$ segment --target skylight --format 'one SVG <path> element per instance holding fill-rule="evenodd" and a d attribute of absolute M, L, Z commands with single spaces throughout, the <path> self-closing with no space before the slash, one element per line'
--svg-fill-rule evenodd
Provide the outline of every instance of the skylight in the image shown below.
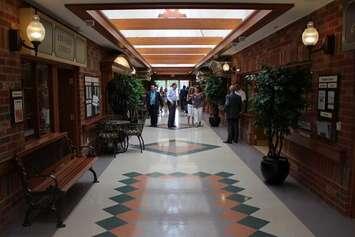
<path fill-rule="evenodd" d="M 138 49 L 139 48 L 209 48 L 211 49 L 215 47 L 217 45 L 135 45 L 134 47 Z"/>
<path fill-rule="evenodd" d="M 121 33 L 126 37 L 225 37 L 232 31 L 230 30 L 121 30 Z"/>
<path fill-rule="evenodd" d="M 151 64 L 152 67 L 193 67 L 196 65 L 194 64 Z"/>
<path fill-rule="evenodd" d="M 183 14 L 185 14 L 187 18 L 197 18 L 202 19 L 206 18 L 213 19 L 217 18 L 218 19 L 222 18 L 225 19 L 233 19 L 238 18 L 244 20 L 255 10 L 249 10 L 215 9 L 180 9 L 179 11 Z M 154 18 L 158 18 L 159 16 L 165 9 L 150 9 L 148 10 L 139 9 L 135 10 L 104 10 L 102 11 L 107 18 L 112 19 L 137 19 Z"/>
<path fill-rule="evenodd" d="M 135 10 L 102 10 L 101 12 L 110 20 L 112 24 L 128 41 L 152 67 L 193 67 L 207 56 L 209 52 L 224 40 L 231 32 L 239 27 L 246 18 L 252 14 L 255 10 L 217 9 L 137 9 Z"/>

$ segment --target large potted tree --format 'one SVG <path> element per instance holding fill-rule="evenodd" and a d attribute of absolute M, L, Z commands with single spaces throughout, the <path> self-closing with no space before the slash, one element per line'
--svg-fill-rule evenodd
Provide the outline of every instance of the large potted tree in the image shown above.
<path fill-rule="evenodd" d="M 142 97 L 144 94 L 144 88 L 141 82 L 141 80 L 137 79 L 134 75 L 114 74 L 113 78 L 108 84 L 108 102 L 110 105 L 112 110 L 115 115 L 119 115 L 123 119 L 127 119 L 135 117 L 133 114 L 136 110 L 142 103 Z"/>
<path fill-rule="evenodd" d="M 256 122 L 256 125 L 264 129 L 266 135 L 268 140 L 268 154 L 264 156 L 261 165 L 261 170 L 266 183 L 271 184 L 283 184 L 289 173 L 289 163 L 287 158 L 281 155 L 285 137 L 290 134 L 291 129 L 297 128 L 299 119 L 307 104 L 305 95 L 311 84 L 311 79 L 310 71 L 300 67 L 288 68 L 277 68 L 263 67 L 262 71 L 256 76 L 256 95 L 253 102 Z"/>
<path fill-rule="evenodd" d="M 227 90 L 226 81 L 222 77 L 218 77 L 211 75 L 206 79 L 204 92 L 207 100 L 211 106 L 212 110 L 211 114 L 210 112 L 209 122 L 212 127 L 218 127 L 220 123 L 221 120 L 219 116 L 219 106 L 224 104 L 225 97 Z"/>

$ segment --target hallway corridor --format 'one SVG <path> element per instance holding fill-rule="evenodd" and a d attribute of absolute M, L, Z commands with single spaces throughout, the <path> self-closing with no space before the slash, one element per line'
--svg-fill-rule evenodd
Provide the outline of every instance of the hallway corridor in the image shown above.
<path fill-rule="evenodd" d="M 196 236 L 214 237 L 229 236 L 238 236 L 269 237 L 273 236 L 292 237 L 300 236 L 304 237 L 313 236 L 310 232 L 233 152 L 229 147 L 222 143 L 220 138 L 210 128 L 206 126 L 202 128 L 189 128 L 173 130 L 146 127 L 144 131 L 144 137 L 146 144 L 146 151 L 142 154 L 135 149 L 131 149 L 123 155 L 118 155 L 100 177 L 100 183 L 93 186 L 65 221 L 67 228 L 59 229 L 54 235 L 55 237 L 84 236 L 155 236 L 177 236 L 181 237 Z"/>

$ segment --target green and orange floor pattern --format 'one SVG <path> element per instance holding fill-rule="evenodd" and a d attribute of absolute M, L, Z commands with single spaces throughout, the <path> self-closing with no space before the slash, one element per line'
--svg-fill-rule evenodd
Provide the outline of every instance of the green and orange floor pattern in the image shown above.
<path fill-rule="evenodd" d="M 259 211 L 258 207 L 242 204 L 253 198 L 239 194 L 245 189 L 239 186 L 235 174 L 224 172 L 212 174 L 201 172 L 190 174 L 179 172 L 168 174 L 158 173 L 158 172 L 143 174 L 136 172 L 125 173 L 126 179 L 118 180 L 117 195 L 109 198 L 117 203 L 103 210 L 112 216 L 95 223 L 106 230 L 94 237 L 109 237 L 174 236 L 203 236 L 276 237 L 259 229 L 269 224 L 268 220 L 261 219 L 253 216 L 254 212 Z"/>

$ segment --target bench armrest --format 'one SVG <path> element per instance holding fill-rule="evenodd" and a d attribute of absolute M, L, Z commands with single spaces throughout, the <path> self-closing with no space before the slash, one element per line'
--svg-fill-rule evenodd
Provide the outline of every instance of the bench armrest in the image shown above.
<path fill-rule="evenodd" d="M 83 153 L 83 149 L 88 149 L 88 155 L 85 155 L 89 157 L 94 157 L 96 156 L 96 152 L 94 147 L 89 145 L 81 145 L 77 147 L 76 152 L 77 154 L 75 155 L 82 156 L 83 156 L 82 151 Z"/>
<path fill-rule="evenodd" d="M 56 175 L 51 174 L 53 175 L 33 175 L 28 178 L 49 178 L 54 182 L 55 186 L 55 188 L 58 188 L 58 182 L 56 177 L 54 176 Z"/>

